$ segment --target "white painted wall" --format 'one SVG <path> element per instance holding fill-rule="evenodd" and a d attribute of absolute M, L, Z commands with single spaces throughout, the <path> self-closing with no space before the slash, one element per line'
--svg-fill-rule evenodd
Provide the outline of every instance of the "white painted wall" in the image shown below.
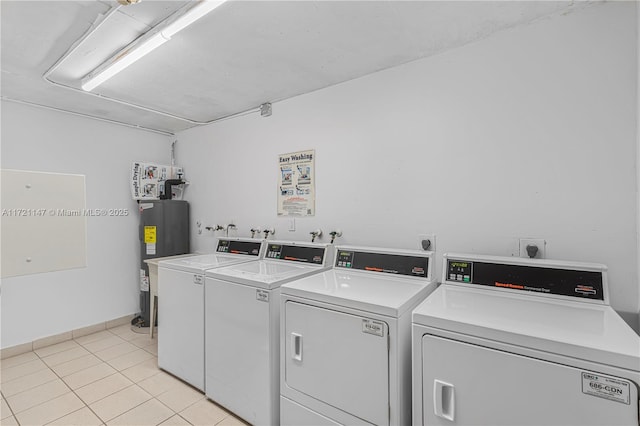
<path fill-rule="evenodd" d="M 1 346 L 4 348 L 139 312 L 139 253 L 137 204 L 132 200 L 128 183 L 131 162 L 136 160 L 169 163 L 171 141 L 169 137 L 57 112 L 9 102 L 2 102 L 2 128 L 1 165 L 5 168 L 86 175 L 86 208 L 126 208 L 131 213 L 126 217 L 89 217 L 87 223 L 88 268 L 22 276 L 2 280 L 1 315 Z"/>
<path fill-rule="evenodd" d="M 193 249 L 213 250 L 213 233 L 196 234 L 196 219 L 206 225 L 225 224 L 234 219 L 242 236 L 253 226 L 276 226 L 278 239 L 309 239 L 308 232 L 319 226 L 327 234 L 338 226 L 345 232 L 339 243 L 417 248 L 418 233 L 437 233 L 437 255 L 450 251 L 510 255 L 517 252 L 519 237 L 539 237 L 547 240 L 547 257 L 605 263 L 609 266 L 613 307 L 634 314 L 639 307 L 636 182 L 637 60 L 636 16 L 633 2 L 613 2 L 532 23 L 439 55 L 275 104 L 271 118 L 249 115 L 182 132 L 177 145 L 178 160 L 192 183 L 186 193 L 192 208 Z M 297 231 L 287 232 L 287 220 L 276 217 L 277 154 L 306 149 L 316 149 L 317 216 L 297 220 Z"/>
<path fill-rule="evenodd" d="M 640 258 L 640 5 L 635 1 L 637 18 L 636 25 L 637 44 L 636 48 L 637 62 L 636 74 L 637 78 L 636 95 L 637 106 L 636 115 L 636 139 L 637 137 L 636 154 L 637 157 L 636 162 L 637 184 L 636 189 L 637 203 L 637 243 L 639 256 Z M 638 263 L 638 282 L 640 286 L 640 260 Z M 638 316 L 638 330 L 640 330 L 640 313 Z M 638 303 L 640 304 L 640 299 Z"/>

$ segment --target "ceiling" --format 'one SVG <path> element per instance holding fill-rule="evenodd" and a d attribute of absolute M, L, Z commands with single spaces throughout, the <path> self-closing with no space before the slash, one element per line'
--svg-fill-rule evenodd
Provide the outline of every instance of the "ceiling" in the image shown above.
<path fill-rule="evenodd" d="M 1 28 L 1 98 L 59 109 L 169 134 L 236 114 L 256 110 L 262 103 L 275 102 L 425 57 L 472 42 L 504 29 L 527 24 L 539 18 L 584 7 L 591 2 L 544 1 L 228 1 L 175 36 L 171 40 L 92 91 L 87 93 L 80 89 L 80 79 L 132 41 L 189 2 L 144 0 L 137 4 L 120 7 L 116 1 L 44 1 L 4 0 L 0 2 Z"/>

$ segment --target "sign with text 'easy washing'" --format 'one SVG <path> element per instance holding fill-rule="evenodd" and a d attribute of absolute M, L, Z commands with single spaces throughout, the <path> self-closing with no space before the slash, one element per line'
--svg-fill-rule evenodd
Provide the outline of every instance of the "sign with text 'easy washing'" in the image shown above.
<path fill-rule="evenodd" d="M 278 203 L 277 212 L 278 216 L 315 216 L 315 150 L 308 150 L 279 155 L 278 168 L 278 182 L 277 197 Z"/>

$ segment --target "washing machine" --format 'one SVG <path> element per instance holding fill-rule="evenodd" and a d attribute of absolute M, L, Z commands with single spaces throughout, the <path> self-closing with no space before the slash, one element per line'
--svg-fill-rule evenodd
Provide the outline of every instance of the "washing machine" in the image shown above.
<path fill-rule="evenodd" d="M 207 271 L 205 282 L 205 308 L 206 312 L 205 331 L 206 372 L 205 387 L 206 396 L 250 423 L 256 425 L 279 425 L 279 298 L 281 285 L 325 270 L 330 267 L 333 256 L 333 246 L 329 244 L 269 241 L 261 260 Z"/>
<path fill-rule="evenodd" d="M 281 360 L 280 377 L 281 424 L 293 426 L 343 424 L 408 425 L 411 421 L 411 311 L 435 289 L 437 284 L 431 280 L 432 253 L 422 251 L 341 246 L 336 248 L 334 267 L 328 271 L 281 286 Z"/>
<path fill-rule="evenodd" d="M 217 241 L 215 253 L 167 260 L 158 263 L 158 366 L 204 392 L 205 367 L 204 326 L 205 322 L 204 297 L 204 270 L 222 266 L 243 263 L 259 259 L 262 252 L 263 243 L 259 240 L 235 238 L 221 238 Z"/>
<path fill-rule="evenodd" d="M 638 385 L 640 381 L 640 338 L 609 305 L 607 267 L 597 264 L 458 254 L 446 254 L 443 263 L 443 284 L 414 311 L 412 331 L 413 361 L 413 425 L 638 425 Z"/>

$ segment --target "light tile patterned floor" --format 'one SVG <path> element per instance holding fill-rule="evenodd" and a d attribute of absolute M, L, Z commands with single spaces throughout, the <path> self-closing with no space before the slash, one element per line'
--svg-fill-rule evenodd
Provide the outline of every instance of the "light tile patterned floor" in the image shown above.
<path fill-rule="evenodd" d="M 0 362 L 1 424 L 5 426 L 16 425 L 28 426 L 43 425 L 127 425 L 131 426 L 164 425 L 245 425 L 242 421 L 207 399 L 204 394 L 158 368 L 157 363 L 157 338 L 150 339 L 148 334 L 134 333 L 129 325 L 123 325 L 5 359 Z"/>

